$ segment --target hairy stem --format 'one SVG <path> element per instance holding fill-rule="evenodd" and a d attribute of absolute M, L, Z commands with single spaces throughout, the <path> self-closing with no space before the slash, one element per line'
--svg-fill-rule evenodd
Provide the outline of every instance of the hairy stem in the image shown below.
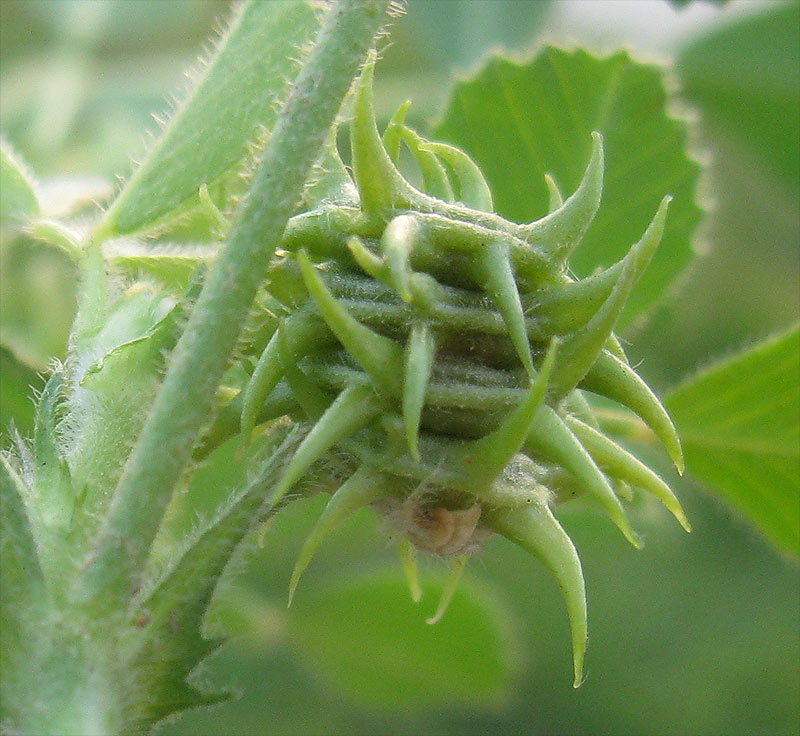
<path fill-rule="evenodd" d="M 314 47 L 283 108 L 225 248 L 214 265 L 185 330 L 174 351 L 164 382 L 116 489 L 110 511 L 84 572 L 79 596 L 98 614 L 122 609 L 133 594 L 168 501 L 190 457 L 196 435 L 209 410 L 231 352 L 267 264 L 300 197 L 305 180 L 354 77 L 385 17 L 390 0 L 340 0 L 328 13 Z"/>

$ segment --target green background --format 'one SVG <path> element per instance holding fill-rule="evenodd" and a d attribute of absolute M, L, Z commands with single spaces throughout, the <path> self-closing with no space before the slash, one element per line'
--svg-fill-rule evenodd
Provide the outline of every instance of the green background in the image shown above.
<path fill-rule="evenodd" d="M 298 503 L 276 520 L 219 600 L 213 616 L 236 634 L 200 677 L 238 691 L 242 698 L 212 711 L 187 714 L 162 729 L 167 734 L 503 734 L 793 734 L 800 719 L 800 592 L 796 563 L 780 555 L 721 502 L 689 479 L 679 480 L 663 467 L 693 521 L 694 533 L 687 537 L 663 510 L 641 498 L 632 509 L 633 525 L 647 533 L 643 552 L 629 548 L 606 519 L 576 504 L 558 511 L 584 562 L 590 617 L 587 680 L 578 691 L 571 688 L 568 624 L 556 585 L 536 561 L 497 539 L 467 569 L 466 582 L 441 626 L 432 629 L 421 623 L 435 605 L 440 565 L 426 563 L 426 595 L 416 608 L 404 590 L 396 557 L 369 512 L 358 515 L 325 546 L 307 572 L 292 609 L 286 611 L 286 591 L 293 560 L 320 507 L 320 498 Z M 800 311 L 800 206 L 798 202 L 798 90 L 800 26 L 797 4 L 733 3 L 715 9 L 708 28 L 680 37 L 670 48 L 685 104 L 697 111 L 696 148 L 711 162 L 703 194 L 713 210 L 696 242 L 701 254 L 675 293 L 625 333 L 641 373 L 660 394 L 715 357 L 730 354 L 792 323 Z M 149 113 L 162 111 L 226 3 L 209 0 L 147 0 L 103 2 L 4 0 L 0 5 L 0 128 L 46 184 L 63 177 L 128 174 L 128 157 L 141 155 L 145 129 L 155 129 Z M 442 114 L 453 75 L 474 68 L 488 49 L 502 44 L 523 56 L 541 38 L 557 42 L 570 36 L 558 9 L 546 1 L 411 2 L 378 69 L 377 101 L 384 120 L 405 97 L 416 100 L 408 120 L 429 130 Z M 31 404 L 22 396 L 51 358 L 63 355 L 73 300 L 73 273 L 60 253 L 17 240 L 3 246 L 0 280 L 2 291 L 2 422 L 29 428 Z M 210 510 L 225 494 L 231 457 L 223 453 L 202 473 L 183 503 Z M 609 10 L 608 27 L 596 26 L 596 45 L 606 51 L 615 16 Z M 634 51 L 663 58 L 666 49 L 642 45 Z"/>

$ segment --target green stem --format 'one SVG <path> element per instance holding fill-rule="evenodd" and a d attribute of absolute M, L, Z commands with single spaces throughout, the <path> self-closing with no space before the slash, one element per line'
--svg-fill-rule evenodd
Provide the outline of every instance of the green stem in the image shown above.
<path fill-rule="evenodd" d="M 318 155 L 344 97 L 386 15 L 390 0 L 340 0 L 327 14 L 316 43 L 283 108 L 226 245 L 212 269 L 185 330 L 174 351 L 164 382 L 121 478 L 97 544 L 86 565 L 79 594 L 99 615 L 125 607 L 138 584 L 139 576 L 173 490 L 189 460 L 197 432 L 210 411 L 213 398 L 266 267 L 295 208 L 312 165 Z"/>

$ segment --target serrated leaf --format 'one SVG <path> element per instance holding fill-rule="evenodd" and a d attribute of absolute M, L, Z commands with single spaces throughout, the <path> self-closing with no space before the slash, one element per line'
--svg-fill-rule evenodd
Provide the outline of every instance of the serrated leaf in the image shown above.
<path fill-rule="evenodd" d="M 691 238 L 702 212 L 694 200 L 699 167 L 686 153 L 687 123 L 670 115 L 661 68 L 636 62 L 626 51 L 600 58 L 582 50 L 570 51 L 548 46 L 530 62 L 522 65 L 501 57 L 493 56 L 476 76 L 455 86 L 442 122 L 435 128 L 435 136 L 464 148 L 475 159 L 488 179 L 498 213 L 518 222 L 529 222 L 548 213 L 550 194 L 544 176 L 549 173 L 565 196 L 572 193 L 579 183 L 590 154 L 592 130 L 604 134 L 606 162 L 602 203 L 596 218 L 570 260 L 570 267 L 579 275 L 588 275 L 599 265 L 608 266 L 620 259 L 645 229 L 664 194 L 675 196 L 661 246 L 629 299 L 621 320 L 624 324 L 655 302 L 693 257 Z"/>
<path fill-rule="evenodd" d="M 297 70 L 296 58 L 301 55 L 301 48 L 318 28 L 318 13 L 313 4 L 304 0 L 273 0 L 269 2 L 249 2 L 243 5 L 218 47 L 218 52 L 191 97 L 178 110 L 142 165 L 133 175 L 110 208 L 96 231 L 104 237 L 145 231 L 199 204 L 198 193 L 201 184 L 213 184 L 232 172 L 234 177 L 250 157 L 248 146 L 272 126 L 277 117 L 277 104 Z"/>
<path fill-rule="evenodd" d="M 712 366 L 670 393 L 666 402 L 680 433 L 687 459 L 687 469 L 737 509 L 780 549 L 800 556 L 800 326 Z"/>
<path fill-rule="evenodd" d="M 266 489 L 280 477 L 285 462 L 297 445 L 302 432 L 295 430 L 289 432 L 283 444 L 265 461 L 253 480 L 243 489 L 198 532 L 192 535 L 182 554 L 160 578 L 144 587 L 133 616 L 134 625 L 141 628 L 140 639 L 144 642 L 137 652 L 130 669 L 143 678 L 138 696 L 130 705 L 130 718 L 135 722 L 151 723 L 176 712 L 200 705 L 223 701 L 229 697 L 226 693 L 206 694 L 187 684 L 186 679 L 202 660 L 220 646 L 222 640 L 206 638 L 203 634 L 203 620 L 220 578 L 234 551 L 245 536 L 263 517 L 262 510 Z"/>
<path fill-rule="evenodd" d="M 692 41 L 679 53 L 677 70 L 688 98 L 702 108 L 705 124 L 710 123 L 727 135 L 732 134 L 788 187 L 796 197 L 799 191 L 800 146 L 796 144 L 800 133 L 800 47 L 797 30 L 800 25 L 800 3 L 785 3 L 765 6 Z"/>
<path fill-rule="evenodd" d="M 511 628 L 498 601 L 490 593 L 467 578 L 463 579 L 443 619 L 433 627 L 425 621 L 433 613 L 442 583 L 439 576 L 422 579 L 427 594 L 418 605 L 411 602 L 407 585 L 400 572 L 387 570 L 339 580 L 315 592 L 307 590 L 297 595 L 287 622 L 289 637 L 294 650 L 337 696 L 369 707 L 414 710 L 454 703 L 495 704 L 503 698 L 516 665 Z"/>
<path fill-rule="evenodd" d="M 4 225 L 11 223 L 23 224 L 39 211 L 39 204 L 32 175 L 26 166 L 6 141 L 0 139 L 0 222 Z"/>

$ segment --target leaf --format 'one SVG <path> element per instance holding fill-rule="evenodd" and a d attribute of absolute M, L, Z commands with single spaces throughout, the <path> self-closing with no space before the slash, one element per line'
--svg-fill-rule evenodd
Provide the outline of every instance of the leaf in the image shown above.
<path fill-rule="evenodd" d="M 667 404 L 681 435 L 689 471 L 707 484 L 738 510 L 780 549 L 800 556 L 800 376 L 800 326 L 713 366 L 676 389 L 667 398 Z"/>
<path fill-rule="evenodd" d="M 798 171 L 800 164 L 800 148 L 797 143 L 800 132 L 800 48 L 797 31 L 800 24 L 800 3 L 784 3 L 764 7 L 760 12 L 750 13 L 692 42 L 680 52 L 677 67 L 687 97 L 702 108 L 705 123 L 710 123 L 738 140 L 788 186 L 796 197 L 800 190 Z"/>
<path fill-rule="evenodd" d="M 39 211 L 39 205 L 32 174 L 6 141 L 0 139 L 0 222 L 4 226 L 11 223 L 23 224 Z"/>
<path fill-rule="evenodd" d="M 415 710 L 447 703 L 496 704 L 503 697 L 516 664 L 510 627 L 497 600 L 487 591 L 466 578 L 462 582 L 442 620 L 432 627 L 425 620 L 432 614 L 441 585 L 441 578 L 423 580 L 430 596 L 417 606 L 411 602 L 405 580 L 399 572 L 378 571 L 355 577 L 344 578 L 313 593 L 305 591 L 296 597 L 288 623 L 290 641 L 298 654 L 337 696 L 371 707 Z"/>
<path fill-rule="evenodd" d="M 81 313 L 88 319 L 96 319 L 99 329 L 79 337 L 76 328 L 72 341 L 73 348 L 67 362 L 68 389 L 65 404 L 66 413 L 62 425 L 65 449 L 76 487 L 85 489 L 82 510 L 87 527 L 102 515 L 139 431 L 146 418 L 168 355 L 179 335 L 190 299 L 188 295 L 179 303 L 139 284 L 131 289 L 112 305 L 98 302 L 94 316 L 88 308 Z M 92 275 L 87 267 L 83 284 L 86 289 Z"/>
<path fill-rule="evenodd" d="M 525 49 L 544 24 L 554 4 L 552 0 L 538 0 L 534 2 L 519 2 L 515 0 L 494 0 L 490 3 L 458 2 L 418 2 L 413 6 L 412 17 L 417 19 L 413 30 L 426 45 L 421 51 L 436 58 L 447 67 L 456 66 L 466 68 L 473 64 L 490 48 Z"/>
<path fill-rule="evenodd" d="M 6 453 L 0 455 L 0 571 L 0 583 L 3 593 L 0 597 L 0 624 L 3 634 L 0 638 L 0 665 L 4 674 L 0 686 L 0 692 L 4 707 L 4 721 L 14 721 L 15 706 L 20 700 L 20 689 L 29 692 L 37 686 L 36 677 L 30 677 L 30 662 L 37 662 L 41 644 L 41 631 L 50 613 L 47 585 L 40 562 L 31 522 L 23 496 L 30 493 Z"/>
<path fill-rule="evenodd" d="M 43 382 L 39 374 L 17 359 L 15 355 L 4 346 L 0 344 L 0 374 L 2 378 L 0 382 L 0 432 L 7 438 L 9 428 L 12 424 L 24 435 L 28 435 L 33 426 L 34 406 L 32 399 L 33 389 L 41 390 Z"/>
<path fill-rule="evenodd" d="M 199 265 L 209 263 L 220 251 L 216 246 L 184 243 L 172 243 L 145 244 L 134 240 L 122 239 L 106 242 L 103 248 L 103 255 L 111 264 L 137 276 L 155 279 L 164 284 L 171 293 L 181 293 L 187 288 Z"/>
<path fill-rule="evenodd" d="M 549 173 L 565 196 L 574 192 L 589 159 L 592 130 L 604 134 L 606 158 L 603 198 L 597 217 L 571 259 L 570 266 L 578 275 L 587 275 L 600 265 L 608 266 L 620 259 L 642 235 L 665 193 L 674 197 L 661 246 L 629 299 L 621 321 L 627 322 L 655 302 L 693 257 L 691 238 L 702 213 L 694 198 L 700 166 L 686 155 L 687 123 L 668 114 L 668 100 L 660 67 L 637 63 L 625 51 L 601 58 L 582 50 L 570 51 L 549 46 L 524 66 L 495 55 L 473 79 L 457 83 L 435 135 L 465 149 L 476 161 L 488 179 L 498 213 L 520 223 L 544 216 L 549 211 L 549 192 L 544 176 Z"/>
<path fill-rule="evenodd" d="M 20 362 L 37 371 L 45 371 L 53 358 L 63 359 L 75 308 L 75 269 L 63 252 L 32 241 L 23 234 L 3 243 L 0 260 L 0 341 Z"/>
<path fill-rule="evenodd" d="M 0 538 L 0 560 L 4 595 L 0 597 L 5 604 L 3 610 L 4 615 L 10 615 L 12 593 L 20 598 L 24 595 L 32 600 L 44 600 L 46 585 L 38 553 L 31 522 L 28 515 L 24 498 L 30 491 L 6 454 L 2 453 L 0 457 L 0 519 L 2 531 Z"/>
<path fill-rule="evenodd" d="M 143 589 L 133 617 L 144 643 L 135 655 L 131 668 L 141 679 L 142 689 L 133 688 L 129 717 L 135 722 L 152 723 L 173 713 L 200 705 L 221 702 L 229 698 L 227 693 L 205 694 L 185 681 L 199 663 L 220 646 L 222 640 L 205 638 L 202 632 L 203 620 L 220 578 L 234 551 L 248 532 L 263 519 L 264 491 L 281 476 L 287 459 L 296 448 L 300 431 L 296 429 L 280 435 L 287 438 L 265 461 L 254 479 L 242 489 L 199 531 L 193 534 L 180 555 L 158 580 Z"/>
<path fill-rule="evenodd" d="M 98 227 L 98 238 L 147 231 L 199 205 L 198 191 L 202 184 L 220 183 L 228 174 L 235 178 L 252 155 L 249 146 L 267 131 L 277 118 L 277 103 L 286 92 L 288 80 L 295 78 L 301 48 L 318 28 L 318 11 L 306 0 L 272 0 L 272 2 L 247 2 L 236 15 L 229 30 L 218 45 L 218 52 L 190 98 L 179 108 L 144 162 L 127 183 Z"/>

